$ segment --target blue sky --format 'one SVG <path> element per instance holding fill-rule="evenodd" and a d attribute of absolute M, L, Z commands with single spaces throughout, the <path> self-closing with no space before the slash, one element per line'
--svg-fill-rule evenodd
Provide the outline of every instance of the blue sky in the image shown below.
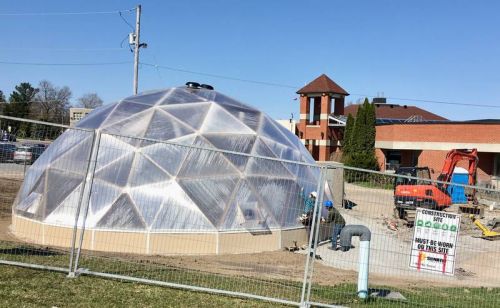
<path fill-rule="evenodd" d="M 141 53 L 141 61 L 179 69 L 287 85 L 292 88 L 247 83 L 145 66 L 140 71 L 139 91 L 182 85 L 188 80 L 211 84 L 218 90 L 263 110 L 275 118 L 288 118 L 292 112 L 297 116 L 298 108 L 295 91 L 324 72 L 352 94 L 346 102 L 355 102 L 365 95 L 376 95 L 381 91 L 388 97 L 443 101 L 467 104 L 493 105 L 497 108 L 473 107 L 388 99 L 392 102 L 418 106 L 453 120 L 500 118 L 500 2 L 496 1 L 265 1 L 198 1 L 141 1 L 143 8 L 141 38 L 150 46 Z M 0 47 L 0 62 L 79 63 L 133 61 L 133 56 L 125 45 L 120 49 L 120 43 L 131 30 L 116 13 L 95 15 L 34 16 L 0 16 L 0 27 L 3 35 Z M 8 95 L 19 82 L 26 81 L 36 84 L 44 78 L 59 86 L 67 85 L 73 90 L 73 101 L 86 92 L 97 92 L 108 104 L 132 93 L 132 64 L 101 66 L 33 66 L 0 64 L 0 89 Z M 74 12 L 127 10 L 134 7 L 139 2 L 125 1 L 18 1 L 1 1 L 0 13 Z M 134 12 L 122 14 L 131 23 L 135 22 Z"/>

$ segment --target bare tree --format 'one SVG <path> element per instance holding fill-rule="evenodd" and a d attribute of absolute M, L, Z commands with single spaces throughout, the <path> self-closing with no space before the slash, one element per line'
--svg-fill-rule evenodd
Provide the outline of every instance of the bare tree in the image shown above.
<path fill-rule="evenodd" d="M 79 106 L 86 108 L 90 108 L 93 109 L 99 107 L 103 105 L 103 100 L 96 94 L 98 93 L 89 93 L 82 95 L 78 100 Z"/>
<path fill-rule="evenodd" d="M 34 99 L 34 111 L 38 116 L 39 119 L 46 121 L 63 122 L 69 108 L 69 101 L 72 95 L 72 93 L 69 87 L 65 86 L 61 88 L 55 87 L 53 84 L 46 80 L 42 80 L 39 84 L 39 90 Z"/>

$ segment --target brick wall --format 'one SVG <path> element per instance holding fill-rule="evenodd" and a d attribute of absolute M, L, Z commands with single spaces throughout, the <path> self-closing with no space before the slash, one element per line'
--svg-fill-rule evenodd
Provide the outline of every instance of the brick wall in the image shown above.
<path fill-rule="evenodd" d="M 468 124 L 458 123 L 456 124 L 405 124 L 381 125 L 376 127 L 376 135 L 377 141 L 405 141 L 428 142 L 449 142 L 472 143 L 493 143 L 500 144 L 500 125 L 492 124 Z"/>

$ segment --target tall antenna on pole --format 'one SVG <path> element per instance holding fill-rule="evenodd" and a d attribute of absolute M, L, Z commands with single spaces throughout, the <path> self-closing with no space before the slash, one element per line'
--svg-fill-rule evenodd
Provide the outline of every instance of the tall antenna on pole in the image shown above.
<path fill-rule="evenodd" d="M 139 58 L 139 49 L 142 47 L 147 48 L 147 43 L 140 43 L 140 25 L 141 9 L 141 5 L 137 5 L 136 10 L 136 21 L 135 32 L 130 34 L 129 43 L 134 45 L 134 69 L 133 90 L 133 94 L 137 96 L 138 90 L 138 80 Z"/>

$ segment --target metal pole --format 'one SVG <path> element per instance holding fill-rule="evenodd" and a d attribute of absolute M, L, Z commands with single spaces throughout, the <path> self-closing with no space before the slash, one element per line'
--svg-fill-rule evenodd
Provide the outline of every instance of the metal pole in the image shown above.
<path fill-rule="evenodd" d="M 81 202 L 85 207 L 83 216 L 79 242 L 78 248 L 74 264 L 73 272 L 77 273 L 78 270 L 79 260 L 83 243 L 86 221 L 90 205 L 90 201 L 92 190 L 94 176 L 97 163 L 99 149 L 101 136 L 101 131 L 96 129 L 96 134 L 92 150 L 91 157 L 89 164 L 89 171 L 87 174 L 85 186 L 85 191 Z"/>
<path fill-rule="evenodd" d="M 306 299 L 306 288 L 307 290 L 310 283 L 310 274 L 312 267 L 312 261 L 315 257 L 315 247 L 314 252 L 311 254 L 312 251 L 309 251 L 306 256 L 306 261 L 302 288 L 300 304 L 301 307 L 309 307 L 308 300 L 309 302 L 309 295 Z M 318 213 L 318 201 L 319 197 L 322 192 L 321 186 L 325 187 L 324 186 L 324 172 L 321 167 L 316 192 L 317 192 L 317 196 L 313 211 L 313 215 L 310 228 L 311 231 L 309 235 L 309 245 L 308 249 L 310 250 L 315 240 L 316 221 L 319 220 L 317 213 Z"/>
<path fill-rule="evenodd" d="M 316 199 L 315 208 L 317 212 L 316 222 L 313 242 L 314 246 L 313 251 L 313 255 L 311 256 L 311 260 L 309 268 L 310 273 L 307 294 L 305 300 L 306 304 L 310 302 L 310 296 L 312 285 L 312 280 L 314 271 L 313 266 L 316 255 L 319 239 L 321 215 L 323 203 L 324 189 L 325 185 L 326 173 L 326 168 L 322 167 L 320 175 L 320 186 L 317 192 L 318 194 Z"/>
<path fill-rule="evenodd" d="M 89 154 L 85 178 L 83 180 L 76 212 L 75 215 L 75 220 L 71 242 L 71 250 L 70 255 L 69 270 L 68 277 L 73 278 L 76 276 L 73 267 L 73 263 L 74 255 L 76 240 L 78 229 L 78 223 L 81 210 L 81 206 L 82 206 L 86 188 L 87 186 L 87 182 L 92 182 L 88 179 L 90 179 L 92 175 L 90 174 L 91 170 L 92 157 L 94 156 L 94 150 L 96 145 L 95 141 L 97 137 L 96 131 L 93 134 L 93 140 L 91 149 Z"/>
<path fill-rule="evenodd" d="M 134 69 L 133 94 L 137 96 L 138 90 L 138 72 L 139 60 L 140 38 L 140 21 L 141 9 L 141 5 L 136 6 L 136 23 L 134 49 Z"/>

